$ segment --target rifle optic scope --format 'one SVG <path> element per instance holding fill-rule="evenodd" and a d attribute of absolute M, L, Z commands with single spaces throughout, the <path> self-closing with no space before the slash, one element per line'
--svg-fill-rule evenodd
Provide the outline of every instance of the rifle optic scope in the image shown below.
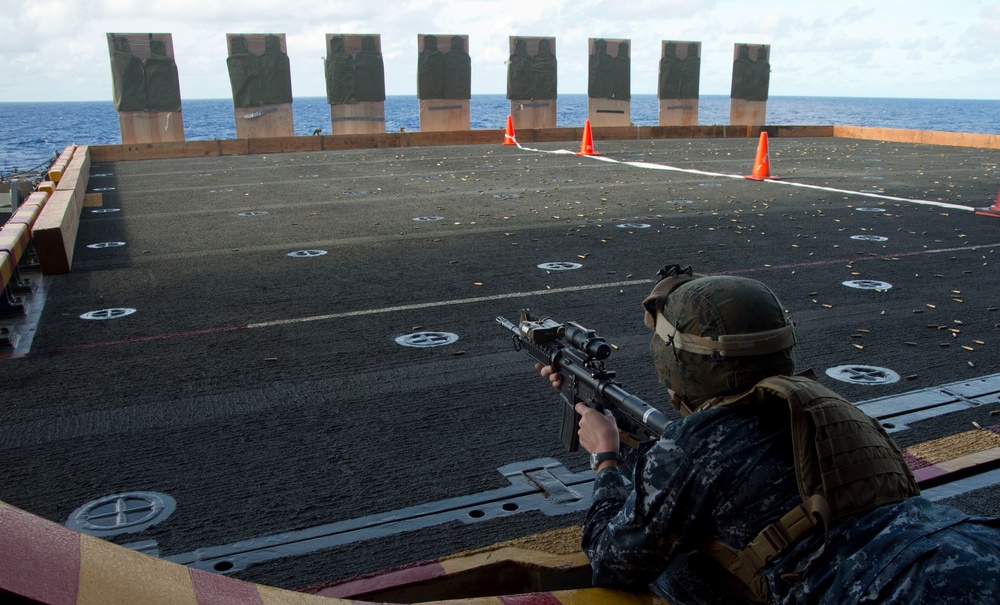
<path fill-rule="evenodd" d="M 606 342 L 604 338 L 597 336 L 595 331 L 586 328 L 574 322 L 567 322 L 564 328 L 564 337 L 568 340 L 571 345 L 587 354 L 590 358 L 602 361 L 607 359 L 611 353 L 611 348 Z"/>

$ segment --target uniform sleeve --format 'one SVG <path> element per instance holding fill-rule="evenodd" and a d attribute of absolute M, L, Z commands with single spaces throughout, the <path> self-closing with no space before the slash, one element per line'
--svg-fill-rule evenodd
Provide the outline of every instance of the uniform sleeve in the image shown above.
<path fill-rule="evenodd" d="M 602 470 L 595 481 L 593 499 L 584 522 L 582 546 L 591 564 L 594 584 L 598 586 L 627 588 L 647 585 L 663 572 L 677 554 L 691 549 L 685 546 L 692 538 L 708 534 L 704 523 L 711 517 L 710 481 L 703 469 L 694 468 L 694 464 L 672 440 L 663 438 L 636 457 L 631 486 L 618 468 Z"/>

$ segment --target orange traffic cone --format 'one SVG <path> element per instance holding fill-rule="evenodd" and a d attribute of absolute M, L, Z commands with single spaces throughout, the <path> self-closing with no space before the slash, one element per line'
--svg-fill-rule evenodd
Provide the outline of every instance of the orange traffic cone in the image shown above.
<path fill-rule="evenodd" d="M 589 119 L 585 121 L 583 138 L 580 151 L 575 155 L 582 156 L 587 156 L 600 155 L 595 151 L 593 142 L 591 126 Z"/>
<path fill-rule="evenodd" d="M 976 215 L 1000 217 L 1000 193 L 998 196 L 996 203 L 992 207 L 976 209 L 975 212 Z"/>
<path fill-rule="evenodd" d="M 760 181 L 772 179 L 770 172 L 769 154 L 768 147 L 768 137 L 767 132 L 761 132 L 752 174 L 743 178 Z"/>
<path fill-rule="evenodd" d="M 512 116 L 508 114 L 504 139 L 502 145 L 506 146 L 511 145 L 517 145 L 513 127 Z"/>

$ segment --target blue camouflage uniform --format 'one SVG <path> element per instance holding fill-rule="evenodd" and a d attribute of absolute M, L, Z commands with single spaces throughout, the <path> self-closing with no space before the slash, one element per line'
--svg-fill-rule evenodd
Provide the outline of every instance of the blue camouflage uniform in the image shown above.
<path fill-rule="evenodd" d="M 626 465 L 601 471 L 594 484 L 593 502 L 583 525 L 583 547 L 592 565 L 594 585 L 625 588 L 649 587 L 671 603 L 738 603 L 740 598 L 721 589 L 723 570 L 695 552 L 694 545 L 711 535 L 740 550 L 765 527 L 802 502 L 797 488 L 787 408 L 770 410 L 741 406 L 725 406 L 697 412 L 671 424 L 659 441 L 644 443 Z M 882 506 L 831 527 L 826 548 L 820 528 L 764 568 L 773 603 L 998 603 L 1000 592 L 1000 519 L 973 518 L 952 507 L 934 504 L 919 496 L 895 504 Z M 798 579 L 782 579 L 783 575 L 800 571 Z"/>

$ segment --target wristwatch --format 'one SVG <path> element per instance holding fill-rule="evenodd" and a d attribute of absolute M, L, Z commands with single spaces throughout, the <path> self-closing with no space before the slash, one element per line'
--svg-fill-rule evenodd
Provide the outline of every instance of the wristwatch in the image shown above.
<path fill-rule="evenodd" d="M 622 463 L 622 458 L 618 451 L 611 451 L 607 452 L 593 453 L 590 456 L 590 465 L 592 470 L 596 471 L 599 465 L 603 462 L 610 460 L 615 460 L 619 463 Z"/>

